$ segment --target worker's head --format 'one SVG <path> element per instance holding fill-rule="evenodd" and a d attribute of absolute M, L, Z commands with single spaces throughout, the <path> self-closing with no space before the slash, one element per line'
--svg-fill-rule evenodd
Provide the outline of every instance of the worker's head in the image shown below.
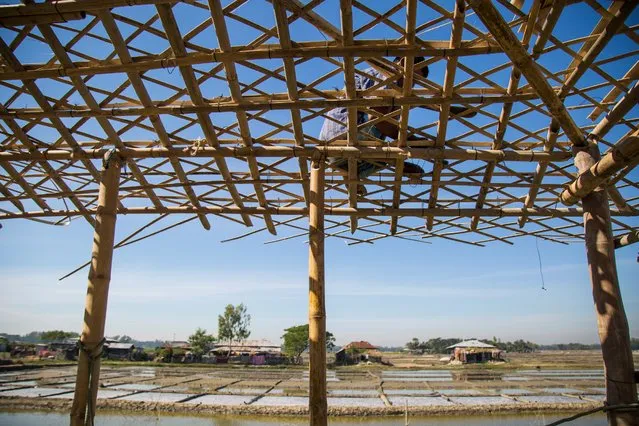
<path fill-rule="evenodd" d="M 414 74 L 420 75 L 424 78 L 427 78 L 429 73 L 428 65 L 419 66 L 417 65 L 425 61 L 425 58 L 420 56 L 413 57 L 413 61 L 415 68 Z M 406 57 L 395 57 L 394 62 L 398 64 L 403 67 L 405 63 Z M 403 84 L 403 78 L 399 78 L 396 84 L 401 88 Z"/>

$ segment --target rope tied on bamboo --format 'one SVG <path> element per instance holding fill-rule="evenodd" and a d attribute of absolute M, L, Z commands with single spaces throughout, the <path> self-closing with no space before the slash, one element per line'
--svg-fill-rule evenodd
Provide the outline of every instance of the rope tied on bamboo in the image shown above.
<path fill-rule="evenodd" d="M 198 137 L 192 144 L 190 147 L 186 147 L 182 150 L 185 152 L 190 152 L 190 156 L 195 156 L 203 147 L 204 138 L 200 137 Z"/>
<path fill-rule="evenodd" d="M 58 4 L 59 0 L 55 0 L 53 3 L 55 11 L 63 22 L 67 23 L 68 21 L 60 11 L 58 8 Z"/>
<path fill-rule="evenodd" d="M 112 162 L 115 162 L 116 168 L 120 166 L 122 160 L 118 154 L 118 150 L 116 148 L 112 148 L 106 152 L 103 158 L 103 168 L 107 170 L 110 166 Z"/>
<path fill-rule="evenodd" d="M 79 347 L 82 352 L 84 352 L 88 359 L 88 392 L 89 398 L 87 401 L 87 411 L 86 424 L 89 426 L 93 426 L 94 422 L 95 407 L 92 397 L 93 393 L 92 384 L 93 368 L 95 360 L 101 357 L 103 350 L 104 343 L 106 342 L 106 338 L 104 337 L 99 341 L 90 349 L 81 339 L 79 342 Z"/>
<path fill-rule="evenodd" d="M 160 62 L 161 67 L 168 72 L 169 76 L 170 75 L 174 72 L 175 66 L 175 65 L 172 66 L 170 70 L 169 69 L 167 65 L 169 62 L 173 60 L 173 58 L 162 58 Z"/>

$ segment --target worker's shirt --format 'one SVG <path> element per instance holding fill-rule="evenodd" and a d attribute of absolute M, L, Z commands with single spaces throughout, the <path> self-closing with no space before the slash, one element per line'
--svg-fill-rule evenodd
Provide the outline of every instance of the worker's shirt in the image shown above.
<path fill-rule="evenodd" d="M 320 134 L 319 139 L 323 141 L 329 141 L 336 138 L 346 139 L 348 116 L 347 107 L 340 107 L 330 110 L 326 115 L 331 118 L 325 118 Z M 365 90 L 370 88 L 378 82 L 388 78 L 373 68 L 369 68 L 363 72 L 371 77 L 364 76 L 360 74 L 355 74 L 355 90 Z M 363 140 L 371 140 L 372 137 L 380 139 L 384 138 L 380 131 L 373 126 L 365 126 L 358 129 L 358 139 Z M 361 111 L 357 111 L 357 122 L 358 126 L 370 120 L 369 115 Z"/>

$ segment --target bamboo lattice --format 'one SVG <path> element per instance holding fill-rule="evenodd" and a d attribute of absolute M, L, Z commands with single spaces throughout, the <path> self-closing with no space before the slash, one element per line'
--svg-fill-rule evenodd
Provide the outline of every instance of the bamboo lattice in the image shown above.
<path fill-rule="evenodd" d="M 259 0 L 64 0 L 0 6 L 0 169 L 0 219 L 23 218 L 57 224 L 79 217 L 93 225 L 103 154 L 114 147 L 125 162 L 119 193 L 119 213 L 153 215 L 151 222 L 129 239 L 138 239 L 172 214 L 187 215 L 164 229 L 196 219 L 208 230 L 219 218 L 254 227 L 243 236 L 266 231 L 278 236 L 269 243 L 307 234 L 310 160 L 326 159 L 326 234 L 351 244 L 370 243 L 390 237 L 422 242 L 437 238 L 478 245 L 498 241 L 511 244 L 514 238 L 527 235 L 563 243 L 583 238 L 581 208 L 561 205 L 560 194 L 576 177 L 571 148 L 589 138 L 598 142 L 602 154 L 638 131 L 639 19 L 635 1 L 561 0 L 464 1 Z M 625 234 L 638 226 L 639 186 L 634 161 L 608 180 L 614 235 Z M 358 140 L 357 111 L 368 113 L 373 125 L 386 119 L 399 127 L 397 140 Z M 329 142 L 317 138 L 327 112 L 336 107 L 348 108 L 349 131 Z M 371 66 L 388 76 L 365 90 L 356 90 L 354 80 Z M 431 71 L 427 79 L 413 74 L 413 62 L 393 63 L 393 57 L 424 56 Z M 387 166 L 369 178 L 359 179 L 352 166 L 363 160 L 384 162 Z M 430 172 L 427 176 L 404 177 L 401 172 L 406 158 Z M 348 158 L 351 174 L 330 166 L 330 160 Z M 466 107 L 466 112 L 454 116 L 451 105 Z M 358 193 L 358 185 L 365 185 L 367 194 Z M 378 111 L 384 106 L 392 108 L 386 115 Z"/>

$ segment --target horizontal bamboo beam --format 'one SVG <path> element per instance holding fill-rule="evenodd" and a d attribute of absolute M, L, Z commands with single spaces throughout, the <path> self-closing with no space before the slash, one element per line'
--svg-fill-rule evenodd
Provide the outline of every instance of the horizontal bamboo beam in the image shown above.
<path fill-rule="evenodd" d="M 610 152 L 593 165 L 586 171 L 580 174 L 577 179 L 573 182 L 561 193 L 560 198 L 562 203 L 569 206 L 577 203 L 614 174 L 633 162 L 633 160 L 639 157 L 639 136 L 631 136 L 614 146 Z"/>
<path fill-rule="evenodd" d="M 0 119 L 18 119 L 73 118 L 108 117 L 143 117 L 166 114 L 178 115 L 204 113 L 216 113 L 245 111 L 288 110 L 296 108 L 301 109 L 351 107 L 369 107 L 424 106 L 452 104 L 471 104 L 486 105 L 497 103 L 524 101 L 536 99 L 538 95 L 532 94 L 521 94 L 519 95 L 489 96 L 474 96 L 447 98 L 441 96 L 425 97 L 399 97 L 344 99 L 284 100 L 279 101 L 261 100 L 252 101 L 245 99 L 240 102 L 228 101 L 203 105 L 194 105 L 189 102 L 173 106 L 158 106 L 118 108 L 103 108 L 98 111 L 83 107 L 66 109 L 44 110 L 37 108 L 7 109 L 0 111 Z"/>
<path fill-rule="evenodd" d="M 314 146 L 273 146 L 253 147 L 204 147 L 193 150 L 174 147 L 152 148 L 127 148 L 118 150 L 118 155 L 125 159 L 160 158 L 187 158 L 256 157 L 289 158 L 297 157 L 308 158 L 352 158 L 373 160 L 408 159 L 450 160 L 505 161 L 534 162 L 562 162 L 573 158 L 570 152 L 556 152 L 501 150 L 452 149 L 442 148 L 408 148 L 382 147 Z M 73 160 L 102 158 L 108 149 L 107 148 L 83 150 L 62 150 L 10 152 L 0 152 L 0 162 L 50 160 Z"/>
<path fill-rule="evenodd" d="M 58 0 L 55 1 L 40 3 L 4 5 L 0 6 L 0 20 L 13 17 L 35 16 L 58 15 L 66 13 L 73 13 L 94 11 L 119 7 L 139 5 L 145 5 L 167 3 L 177 3 L 183 0 Z"/>
<path fill-rule="evenodd" d="M 507 217 L 519 217 L 524 214 L 529 217 L 545 217 L 558 218 L 583 216 L 583 208 L 534 208 L 530 209 L 516 208 L 485 208 L 481 209 L 469 208 L 356 208 L 342 207 L 338 208 L 326 207 L 324 214 L 332 216 L 378 217 L 471 217 L 477 215 L 484 217 L 498 218 Z M 240 214 L 262 215 L 266 214 L 284 216 L 308 216 L 308 207 L 245 207 L 241 208 L 230 206 L 203 206 L 199 207 L 187 206 L 166 206 L 161 208 L 151 207 L 135 207 L 118 209 L 117 213 L 125 215 L 154 214 Z M 52 210 L 49 211 L 13 212 L 0 214 L 0 220 L 24 218 L 59 217 L 80 216 L 84 213 L 76 210 Z M 639 211 L 628 211 L 612 210 L 611 216 L 635 217 L 639 215 Z M 90 214 L 95 214 L 96 210 L 89 210 Z"/>
<path fill-rule="evenodd" d="M 452 57 L 482 55 L 502 52 L 501 48 L 494 43 L 482 42 L 463 42 L 459 49 L 450 49 L 446 42 L 435 41 L 423 42 L 423 46 L 406 45 L 397 43 L 379 44 L 365 40 L 358 40 L 351 46 L 344 46 L 334 43 L 300 42 L 294 47 L 282 47 L 278 45 L 267 45 L 257 48 L 242 46 L 234 46 L 228 51 L 214 49 L 207 53 L 198 52 L 188 53 L 180 57 L 161 55 L 153 55 L 133 57 L 131 63 L 124 63 L 119 59 L 75 62 L 73 67 L 53 66 L 46 64 L 25 64 L 24 71 L 0 73 L 0 80 L 30 80 L 40 78 L 55 78 L 78 75 L 90 75 L 127 72 L 143 72 L 155 69 L 169 69 L 181 66 L 213 63 L 284 58 L 292 59 L 303 58 L 329 58 L 349 56 L 368 58 L 391 56 L 407 56 Z"/>
<path fill-rule="evenodd" d="M 83 20 L 86 16 L 86 12 L 80 12 L 58 13 L 43 15 L 8 16 L 0 16 L 0 25 L 5 27 L 14 26 L 33 25 L 46 24 L 61 23 L 76 20 Z"/>
<path fill-rule="evenodd" d="M 636 230 L 629 233 L 622 235 L 614 237 L 614 248 L 617 249 L 639 242 L 639 230 Z"/>

